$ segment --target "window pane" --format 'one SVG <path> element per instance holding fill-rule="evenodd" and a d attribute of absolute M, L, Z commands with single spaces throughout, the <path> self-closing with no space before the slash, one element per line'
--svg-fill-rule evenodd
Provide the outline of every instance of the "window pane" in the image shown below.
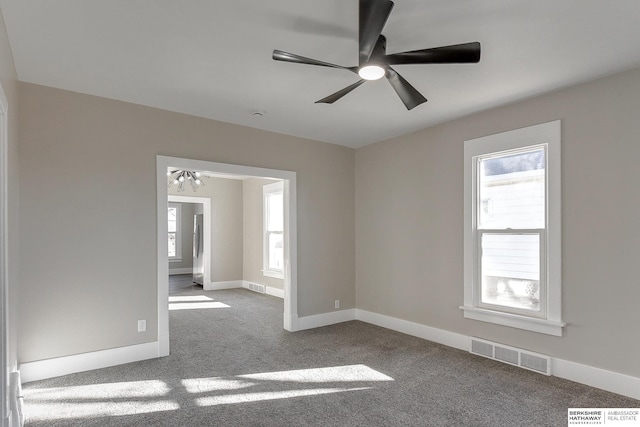
<path fill-rule="evenodd" d="M 545 228 L 545 150 L 541 148 L 528 151 L 488 158 L 480 160 L 479 171 L 478 228 L 493 229 L 520 228 L 525 229 Z"/>
<path fill-rule="evenodd" d="M 177 208 L 170 207 L 169 209 L 168 207 L 168 231 L 171 232 L 175 232 L 177 231 L 176 226 L 177 228 Z"/>
<path fill-rule="evenodd" d="M 267 227 L 268 231 L 283 231 L 283 193 L 272 193 L 267 196 Z"/>
<path fill-rule="evenodd" d="M 174 233 L 169 233 L 168 236 L 168 256 L 171 257 L 175 257 L 176 255 L 176 234 Z"/>
<path fill-rule="evenodd" d="M 283 234 L 279 233 L 269 233 L 268 240 L 269 249 L 268 256 L 268 270 L 278 270 L 282 271 L 284 266 Z"/>
<path fill-rule="evenodd" d="M 540 234 L 503 234 L 483 233 L 481 239 L 481 280 L 482 286 L 481 301 L 485 303 L 535 311 L 540 311 Z"/>

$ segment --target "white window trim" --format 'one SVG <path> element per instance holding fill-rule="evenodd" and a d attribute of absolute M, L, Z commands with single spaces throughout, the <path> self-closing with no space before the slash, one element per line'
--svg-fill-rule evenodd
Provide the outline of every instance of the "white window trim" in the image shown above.
<path fill-rule="evenodd" d="M 559 120 L 466 141 L 464 147 L 464 305 L 459 307 L 463 310 L 465 318 L 498 324 L 556 336 L 562 336 L 563 328 L 566 324 L 562 321 L 561 252 L 561 123 Z M 476 254 L 477 240 L 476 224 L 477 202 L 475 182 L 477 175 L 475 158 L 487 154 L 520 149 L 538 145 L 545 145 L 547 150 L 546 163 L 547 207 L 546 242 L 542 252 L 546 254 L 547 280 L 547 299 L 540 304 L 546 304 L 546 317 L 541 318 L 480 307 L 478 303 L 476 279 L 478 267 Z"/>
<path fill-rule="evenodd" d="M 173 257 L 169 257 L 169 262 L 183 262 L 181 242 L 182 238 L 182 224 L 181 213 L 182 203 L 168 203 L 168 208 L 176 208 L 176 255 Z"/>
<path fill-rule="evenodd" d="M 264 276 L 281 279 L 284 279 L 284 270 L 275 270 L 269 268 L 269 253 L 268 242 L 267 219 L 267 198 L 270 194 L 279 193 L 284 193 L 284 189 L 283 182 L 282 181 L 271 184 L 263 185 L 263 267 L 262 272 Z"/>

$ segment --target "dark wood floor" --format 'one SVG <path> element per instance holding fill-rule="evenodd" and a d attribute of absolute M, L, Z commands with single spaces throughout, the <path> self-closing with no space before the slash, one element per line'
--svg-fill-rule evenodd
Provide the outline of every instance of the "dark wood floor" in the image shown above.
<path fill-rule="evenodd" d="M 179 292 L 183 290 L 192 289 L 202 289 L 202 286 L 194 283 L 192 279 L 192 274 L 182 274 L 178 275 L 169 275 L 169 294 Z"/>

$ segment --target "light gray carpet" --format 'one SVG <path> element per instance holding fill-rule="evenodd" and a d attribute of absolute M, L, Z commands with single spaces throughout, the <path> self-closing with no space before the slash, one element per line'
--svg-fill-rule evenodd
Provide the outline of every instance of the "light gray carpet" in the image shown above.
<path fill-rule="evenodd" d="M 170 310 L 171 356 L 31 383 L 24 385 L 27 426 L 492 426 L 566 426 L 568 407 L 640 407 L 640 401 L 627 398 L 557 378 L 548 377 L 357 321 L 295 333 L 282 330 L 283 300 L 245 290 L 209 291 L 188 289 L 174 295 L 189 300 L 175 303 L 209 308 Z"/>

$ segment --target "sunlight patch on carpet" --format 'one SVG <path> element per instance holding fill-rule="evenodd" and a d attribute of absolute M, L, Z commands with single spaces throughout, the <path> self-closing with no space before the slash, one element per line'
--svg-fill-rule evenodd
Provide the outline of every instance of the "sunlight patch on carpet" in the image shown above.
<path fill-rule="evenodd" d="M 198 406 L 211 406 L 253 402 L 328 394 L 368 390 L 373 388 L 372 383 L 383 381 L 394 381 L 392 378 L 364 365 L 350 365 L 344 366 L 305 369 L 241 375 L 224 378 L 195 378 L 182 380 L 182 384 L 189 393 L 198 394 L 213 394 L 208 396 L 195 397 L 195 401 Z M 227 393 L 231 391 L 244 389 L 245 393 Z M 316 387 L 310 387 L 306 384 L 311 384 Z"/>
<path fill-rule="evenodd" d="M 181 381 L 188 393 L 200 393 L 220 391 L 231 390 L 236 390 L 250 387 L 257 384 L 254 382 L 249 382 L 232 378 L 228 379 L 222 378 L 198 378 L 194 379 L 186 379 Z"/>
<path fill-rule="evenodd" d="M 29 416 L 30 420 L 51 419 L 89 418 L 104 416 L 117 416 L 176 410 L 180 408 L 177 402 L 165 399 L 171 389 L 162 381 L 150 380 L 148 381 L 134 381 L 128 382 L 95 384 L 79 386 L 32 389 L 24 390 L 24 396 L 29 402 Z"/>
<path fill-rule="evenodd" d="M 221 302 L 218 302 L 207 296 L 203 295 L 193 295 L 189 296 L 169 296 L 169 310 L 185 310 L 200 309 L 223 308 L 230 308 L 230 306 Z"/>
<path fill-rule="evenodd" d="M 306 383 L 344 382 L 367 381 L 393 381 L 393 378 L 379 372 L 365 365 L 354 365 L 296 370 L 242 375 L 238 375 L 238 378 L 242 378 L 267 381 L 280 381 Z"/>
<path fill-rule="evenodd" d="M 169 400 L 158 400 L 160 401 L 142 402 L 131 401 L 119 402 L 100 402 L 78 403 L 66 403 L 62 406 L 60 402 L 50 403 L 30 403 L 29 408 L 29 419 L 33 421 L 38 420 L 90 418 L 110 416 L 120 416 L 141 414 L 168 411 L 174 411 L 180 409 L 180 405 L 177 402 Z"/>
<path fill-rule="evenodd" d="M 358 388 L 329 388 L 311 389 L 291 390 L 272 392 L 268 392 L 248 393 L 229 395 L 212 396 L 197 398 L 195 403 L 199 406 L 211 406 L 233 404 L 282 399 L 300 397 L 314 396 L 335 393 L 369 390 L 373 387 L 360 387 Z"/>
<path fill-rule="evenodd" d="M 42 400 L 51 401 L 81 399 L 100 399 L 123 398 L 156 397 L 169 395 L 170 389 L 163 381 L 155 380 L 147 380 L 145 381 L 137 381 L 113 383 L 106 383 L 66 387 L 45 388 L 37 389 L 29 389 L 24 391 L 26 397 L 30 400 Z"/>
<path fill-rule="evenodd" d="M 192 295 L 190 296 L 170 296 L 169 295 L 168 300 L 170 303 L 175 302 L 187 302 L 208 301 L 213 301 L 213 299 L 207 296 L 203 295 Z"/>
<path fill-rule="evenodd" d="M 223 308 L 230 308 L 230 306 L 221 302 L 212 301 L 210 302 L 189 302 L 173 303 L 169 303 L 169 311 L 176 310 L 187 310 L 200 309 Z"/>

